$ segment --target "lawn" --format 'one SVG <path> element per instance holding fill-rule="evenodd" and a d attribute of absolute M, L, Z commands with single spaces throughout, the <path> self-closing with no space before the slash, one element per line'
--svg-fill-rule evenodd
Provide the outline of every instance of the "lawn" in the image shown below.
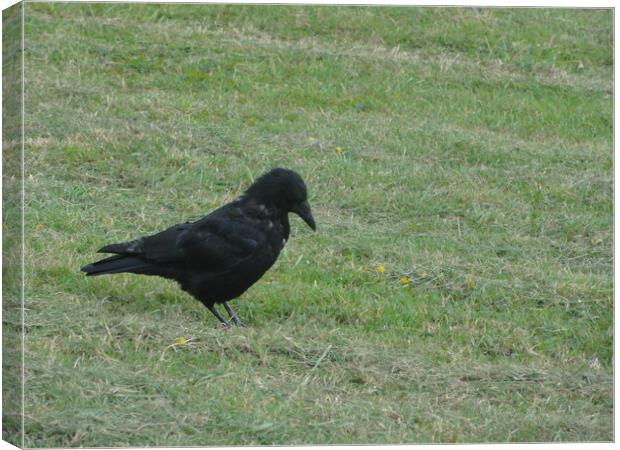
<path fill-rule="evenodd" d="M 24 443 L 26 447 L 127 446 L 568 441 L 613 441 L 613 60 L 612 10 L 297 6 L 183 5 L 26 3 L 25 10 L 25 340 Z M 255 177 L 276 165 L 297 170 L 306 181 L 318 228 L 316 234 L 293 216 L 291 238 L 275 266 L 242 297 L 231 303 L 250 328 L 223 329 L 204 307 L 167 280 L 125 274 L 92 279 L 78 269 L 97 258 L 96 249 L 197 218 L 239 195 Z M 19 135 L 4 132 L 4 183 L 5 333 L 19 333 L 19 292 L 15 246 L 19 239 Z M 5 385 L 4 438 L 20 443 L 21 419 L 11 411 Z M 5 378 L 18 374 L 19 356 L 5 358 Z"/>

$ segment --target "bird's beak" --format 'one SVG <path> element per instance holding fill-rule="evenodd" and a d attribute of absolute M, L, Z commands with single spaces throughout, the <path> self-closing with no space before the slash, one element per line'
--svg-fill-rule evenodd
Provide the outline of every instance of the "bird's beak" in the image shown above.
<path fill-rule="evenodd" d="M 299 215 L 306 223 L 312 230 L 316 231 L 316 226 L 311 210 L 310 206 L 307 200 L 295 205 L 292 211 Z"/>

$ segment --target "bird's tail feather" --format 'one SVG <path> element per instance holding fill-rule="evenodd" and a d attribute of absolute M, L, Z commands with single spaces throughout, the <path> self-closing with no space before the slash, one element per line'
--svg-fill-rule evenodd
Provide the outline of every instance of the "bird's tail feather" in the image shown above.
<path fill-rule="evenodd" d="M 81 271 L 86 273 L 87 276 L 94 276 L 106 274 L 120 273 L 124 272 L 143 273 L 149 266 L 149 264 L 143 260 L 138 258 L 124 255 L 115 255 L 85 266 L 80 269 Z"/>
<path fill-rule="evenodd" d="M 114 253 L 121 254 L 132 253 L 128 252 L 128 248 L 136 241 L 129 241 L 131 242 L 126 242 L 106 245 L 97 251 L 99 253 Z"/>

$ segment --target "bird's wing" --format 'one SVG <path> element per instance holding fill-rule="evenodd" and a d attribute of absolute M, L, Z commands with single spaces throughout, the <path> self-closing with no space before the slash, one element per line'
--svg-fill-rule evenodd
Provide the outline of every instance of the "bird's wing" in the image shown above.
<path fill-rule="evenodd" d="M 265 242 L 265 234 L 240 217 L 231 217 L 223 208 L 196 222 L 176 225 L 159 233 L 121 244 L 113 244 L 102 248 L 99 252 L 114 253 L 135 256 L 156 264 L 177 263 L 186 264 L 207 270 L 221 270 L 229 268 L 237 264 L 252 254 Z"/>
<path fill-rule="evenodd" d="M 193 226 L 180 235 L 176 243 L 183 253 L 186 259 L 204 267 L 220 271 L 234 266 L 251 255 L 262 246 L 266 239 L 264 233 L 241 218 L 232 218 L 224 214 L 220 215 L 214 214 L 193 224 Z"/>

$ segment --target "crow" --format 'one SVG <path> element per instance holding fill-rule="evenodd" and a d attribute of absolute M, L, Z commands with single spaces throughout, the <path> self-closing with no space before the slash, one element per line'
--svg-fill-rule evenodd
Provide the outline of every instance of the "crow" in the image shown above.
<path fill-rule="evenodd" d="M 298 214 L 312 230 L 317 230 L 307 197 L 307 188 L 301 176 L 292 170 L 277 167 L 259 177 L 242 195 L 199 220 L 175 225 L 159 233 L 126 242 L 107 245 L 100 249 L 98 253 L 113 253 L 114 255 L 80 268 L 88 276 L 119 273 L 129 273 L 158 276 L 177 281 L 182 289 L 204 304 L 213 315 L 224 325 L 245 326 L 230 306 L 229 301 L 240 296 L 260 278 L 275 262 L 290 235 L 289 212 Z M 230 317 L 230 322 L 226 321 L 215 308 L 214 304 L 223 304 Z"/>

